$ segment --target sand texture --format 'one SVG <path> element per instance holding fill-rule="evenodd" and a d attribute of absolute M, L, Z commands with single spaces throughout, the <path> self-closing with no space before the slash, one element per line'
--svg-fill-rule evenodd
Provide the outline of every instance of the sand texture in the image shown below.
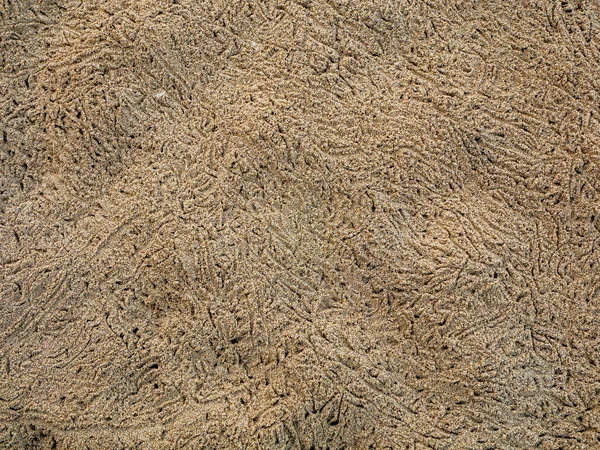
<path fill-rule="evenodd" d="M 0 449 L 116 450 L 135 449 L 405 449 L 409 450 L 600 449 L 600 3 L 594 1 L 240 0 L 0 0 Z"/>

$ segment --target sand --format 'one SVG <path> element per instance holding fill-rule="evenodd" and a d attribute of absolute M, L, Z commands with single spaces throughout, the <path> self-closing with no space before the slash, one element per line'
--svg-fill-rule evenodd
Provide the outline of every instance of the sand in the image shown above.
<path fill-rule="evenodd" d="M 600 449 L 600 4 L 594 1 L 220 0 L 59 1 L 2 0 L 0 10 L 0 449 Z"/>

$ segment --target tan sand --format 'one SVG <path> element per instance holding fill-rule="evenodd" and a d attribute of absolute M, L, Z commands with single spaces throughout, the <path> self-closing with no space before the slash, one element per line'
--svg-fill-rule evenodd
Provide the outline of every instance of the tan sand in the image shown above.
<path fill-rule="evenodd" d="M 0 449 L 600 449 L 600 6 L 596 1 L 236 0 L 64 0 L 2 0 L 0 14 Z"/>

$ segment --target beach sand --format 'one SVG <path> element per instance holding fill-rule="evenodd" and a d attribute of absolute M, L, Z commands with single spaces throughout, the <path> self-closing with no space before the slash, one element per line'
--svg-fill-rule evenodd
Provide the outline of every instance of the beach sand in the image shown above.
<path fill-rule="evenodd" d="M 213 0 L 66 1 L 3 0 L 0 4 L 0 449 L 587 449 L 600 448 L 600 5 L 594 1 L 559 1 Z"/>

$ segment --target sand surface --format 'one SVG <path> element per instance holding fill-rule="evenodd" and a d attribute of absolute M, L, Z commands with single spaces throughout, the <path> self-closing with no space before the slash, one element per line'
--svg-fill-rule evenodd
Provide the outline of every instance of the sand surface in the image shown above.
<path fill-rule="evenodd" d="M 599 449 L 600 443 L 600 8 L 596 1 L 236 0 L 60 0 L 0 0 L 0 449 Z"/>

